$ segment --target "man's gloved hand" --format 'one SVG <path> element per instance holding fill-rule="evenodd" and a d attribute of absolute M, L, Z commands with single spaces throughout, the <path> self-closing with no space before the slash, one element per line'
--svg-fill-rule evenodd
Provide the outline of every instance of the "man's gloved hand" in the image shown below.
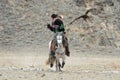
<path fill-rule="evenodd" d="M 51 27 L 50 24 L 47 24 L 47 28 Z"/>

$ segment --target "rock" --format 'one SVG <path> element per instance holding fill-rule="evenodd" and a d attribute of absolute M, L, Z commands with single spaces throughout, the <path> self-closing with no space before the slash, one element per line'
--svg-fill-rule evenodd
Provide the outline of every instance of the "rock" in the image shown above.
<path fill-rule="evenodd" d="M 43 77 L 47 75 L 43 74 L 40 76 Z"/>

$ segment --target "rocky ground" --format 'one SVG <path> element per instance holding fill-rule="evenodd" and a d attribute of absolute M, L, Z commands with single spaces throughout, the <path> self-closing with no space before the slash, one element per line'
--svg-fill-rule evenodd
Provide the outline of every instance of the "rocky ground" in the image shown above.
<path fill-rule="evenodd" d="M 0 80 L 42 80 L 78 80 L 82 79 L 83 80 L 120 80 L 120 54 L 119 55 L 120 49 L 120 16 L 120 1 L 118 0 L 58 0 L 4 0 L 0 0 Z M 65 17 L 63 19 L 65 26 L 69 42 L 71 56 L 66 58 L 66 64 L 64 69 L 63 67 L 63 72 L 57 72 L 53 69 L 49 69 L 49 66 L 45 65 L 45 63 L 48 57 L 48 42 L 52 39 L 53 33 L 46 28 L 46 24 L 51 22 L 50 15 L 54 13 L 61 14 Z M 82 19 L 77 20 L 71 25 L 66 25 L 77 17 L 85 14 L 88 9 L 92 9 L 88 15 L 90 18 L 90 20 L 85 21 Z"/>

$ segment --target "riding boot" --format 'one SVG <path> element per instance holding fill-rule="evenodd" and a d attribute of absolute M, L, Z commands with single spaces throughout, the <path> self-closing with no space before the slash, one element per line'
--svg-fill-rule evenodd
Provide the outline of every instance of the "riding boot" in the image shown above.
<path fill-rule="evenodd" d="M 69 47 L 67 46 L 65 46 L 65 53 L 67 56 L 71 56 L 70 55 Z"/>

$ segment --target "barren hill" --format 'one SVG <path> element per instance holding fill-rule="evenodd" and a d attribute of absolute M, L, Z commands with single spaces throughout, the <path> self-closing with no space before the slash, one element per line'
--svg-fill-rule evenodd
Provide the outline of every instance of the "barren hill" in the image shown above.
<path fill-rule="evenodd" d="M 118 0 L 0 0 L 0 46 L 1 50 L 23 50 L 27 48 L 33 49 L 37 49 L 43 47 L 47 47 L 48 43 L 51 39 L 53 33 L 49 31 L 46 27 L 46 24 L 51 22 L 50 16 L 53 12 L 54 13 L 60 14 L 64 16 L 63 20 L 66 27 L 65 26 L 68 35 L 69 41 L 71 47 L 76 46 L 84 47 L 87 46 L 106 46 L 119 47 L 120 43 L 120 28 L 119 24 L 120 20 L 120 1 Z M 77 17 L 84 15 L 87 10 L 88 10 L 91 9 L 91 11 L 87 14 L 90 18 L 90 20 L 85 21 L 82 19 L 77 20 L 71 25 L 66 25 L 69 23 Z"/>

